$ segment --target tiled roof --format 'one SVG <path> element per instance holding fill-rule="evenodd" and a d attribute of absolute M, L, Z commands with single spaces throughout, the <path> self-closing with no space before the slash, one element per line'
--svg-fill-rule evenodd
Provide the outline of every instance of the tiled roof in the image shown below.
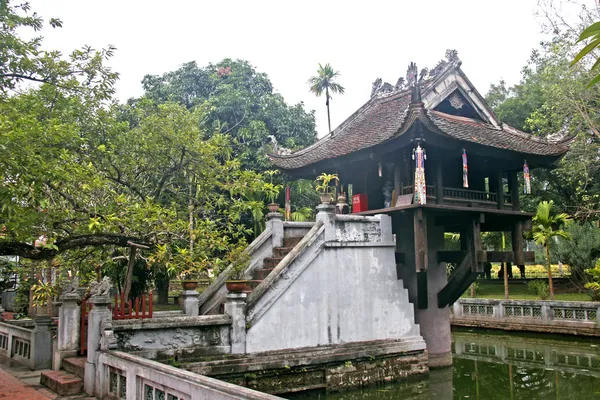
<path fill-rule="evenodd" d="M 408 115 L 411 98 L 411 90 L 404 90 L 400 92 L 388 93 L 373 97 L 356 112 L 330 134 L 308 147 L 288 155 L 269 155 L 273 164 L 282 169 L 291 170 L 305 167 L 323 160 L 335 158 L 374 146 L 394 137 L 399 131 Z M 531 155 L 550 156 L 560 156 L 568 151 L 568 141 L 550 141 L 520 131 L 505 124 L 498 128 L 491 124 L 472 119 L 447 114 L 432 110 L 427 110 L 420 113 L 419 118 L 425 118 L 443 133 L 458 140 L 475 143 L 482 145 Z"/>

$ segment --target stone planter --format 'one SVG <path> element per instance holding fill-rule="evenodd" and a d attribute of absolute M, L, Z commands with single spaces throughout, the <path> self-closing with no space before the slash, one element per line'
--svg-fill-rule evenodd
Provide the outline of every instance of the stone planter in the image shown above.
<path fill-rule="evenodd" d="M 252 289 L 249 284 L 249 280 L 229 280 L 227 281 L 226 282 L 226 287 L 229 292 L 236 293 L 250 292 Z"/>
<path fill-rule="evenodd" d="M 187 280 L 181 282 L 183 290 L 196 290 L 198 287 L 198 281 L 194 280 Z"/>
<path fill-rule="evenodd" d="M 269 210 L 272 213 L 278 212 L 279 208 L 279 204 L 275 203 L 271 203 L 267 206 Z"/>
<path fill-rule="evenodd" d="M 324 194 L 322 194 L 320 195 L 320 199 L 322 204 L 329 204 L 332 200 L 332 195 L 328 193 Z"/>

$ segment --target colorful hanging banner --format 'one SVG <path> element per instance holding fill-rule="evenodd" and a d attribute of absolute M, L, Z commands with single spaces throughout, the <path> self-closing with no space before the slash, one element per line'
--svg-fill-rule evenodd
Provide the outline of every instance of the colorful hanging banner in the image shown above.
<path fill-rule="evenodd" d="M 285 220 L 290 222 L 291 218 L 291 190 L 290 186 L 286 186 L 285 193 Z"/>
<path fill-rule="evenodd" d="M 413 160 L 415 160 L 415 166 L 414 189 L 414 202 L 417 204 L 426 204 L 426 188 L 425 173 L 424 162 L 426 159 L 426 154 L 424 150 L 420 146 L 420 144 L 418 144 L 416 149 L 413 150 Z"/>
<path fill-rule="evenodd" d="M 468 166 L 466 150 L 464 149 L 463 148 L 462 160 L 463 180 L 463 185 L 464 189 L 469 187 L 468 180 Z"/>
<path fill-rule="evenodd" d="M 531 194 L 531 188 L 530 173 L 528 165 L 526 160 L 525 159 L 523 168 L 524 180 L 524 193 L 527 194 Z"/>

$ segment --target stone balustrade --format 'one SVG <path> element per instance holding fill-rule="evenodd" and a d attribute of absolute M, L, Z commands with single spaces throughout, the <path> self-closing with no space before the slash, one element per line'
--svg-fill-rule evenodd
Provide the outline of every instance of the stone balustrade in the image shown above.
<path fill-rule="evenodd" d="M 472 299 L 460 298 L 450 309 L 452 325 L 498 329 L 575 334 L 594 336 L 600 336 L 600 303 L 592 302 L 575 302 L 559 301 Z"/>
<path fill-rule="evenodd" d="M 131 354 L 115 351 L 100 353 L 98 360 L 98 379 L 96 397 L 101 398 L 125 398 L 136 399 L 143 398 L 180 400 L 211 399 L 224 399 L 276 400 L 281 398 L 242 387 L 150 360 Z"/>
<path fill-rule="evenodd" d="M 52 363 L 52 334 L 49 328 L 51 322 L 51 318 L 47 316 L 35 317 L 35 325 L 33 329 L 17 326 L 4 322 L 0 322 L 0 354 L 10 359 L 12 359 L 26 365 L 32 370 L 50 368 Z"/>

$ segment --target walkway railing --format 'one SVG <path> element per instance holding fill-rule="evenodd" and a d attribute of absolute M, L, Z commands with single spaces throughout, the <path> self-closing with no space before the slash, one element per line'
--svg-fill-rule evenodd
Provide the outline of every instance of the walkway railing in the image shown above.
<path fill-rule="evenodd" d="M 475 203 L 479 203 L 488 207 L 492 205 L 497 207 L 498 197 L 497 193 L 493 192 L 480 191 L 468 189 L 444 187 L 443 190 L 443 199 L 450 203 L 454 202 Z M 437 191 L 435 186 L 431 185 L 426 185 L 426 193 L 428 197 L 436 197 Z M 402 189 L 402 195 L 410 194 L 414 192 L 414 186 L 404 186 Z M 504 194 L 502 199 L 505 206 L 511 206 L 511 194 Z"/>
<path fill-rule="evenodd" d="M 588 302 L 546 301 L 471 299 L 460 298 L 450 309 L 451 317 L 456 325 L 476 326 L 515 330 L 544 331 L 562 333 L 585 334 L 596 336 L 600 336 L 600 303 Z"/>
<path fill-rule="evenodd" d="M 154 399 L 171 399 L 175 400 L 200 399 L 238 399 L 273 400 L 281 398 L 253 390 L 163 364 L 130 354 L 116 351 L 110 351 L 99 355 L 100 381 L 96 383 L 99 387 L 97 395 L 101 398 Z"/>
<path fill-rule="evenodd" d="M 12 359 L 26 365 L 32 370 L 50 368 L 52 360 L 52 335 L 49 329 L 51 318 L 36 317 L 36 325 L 33 329 L 29 329 L 17 326 L 4 322 L 0 322 L 0 354 L 7 358 Z"/>

